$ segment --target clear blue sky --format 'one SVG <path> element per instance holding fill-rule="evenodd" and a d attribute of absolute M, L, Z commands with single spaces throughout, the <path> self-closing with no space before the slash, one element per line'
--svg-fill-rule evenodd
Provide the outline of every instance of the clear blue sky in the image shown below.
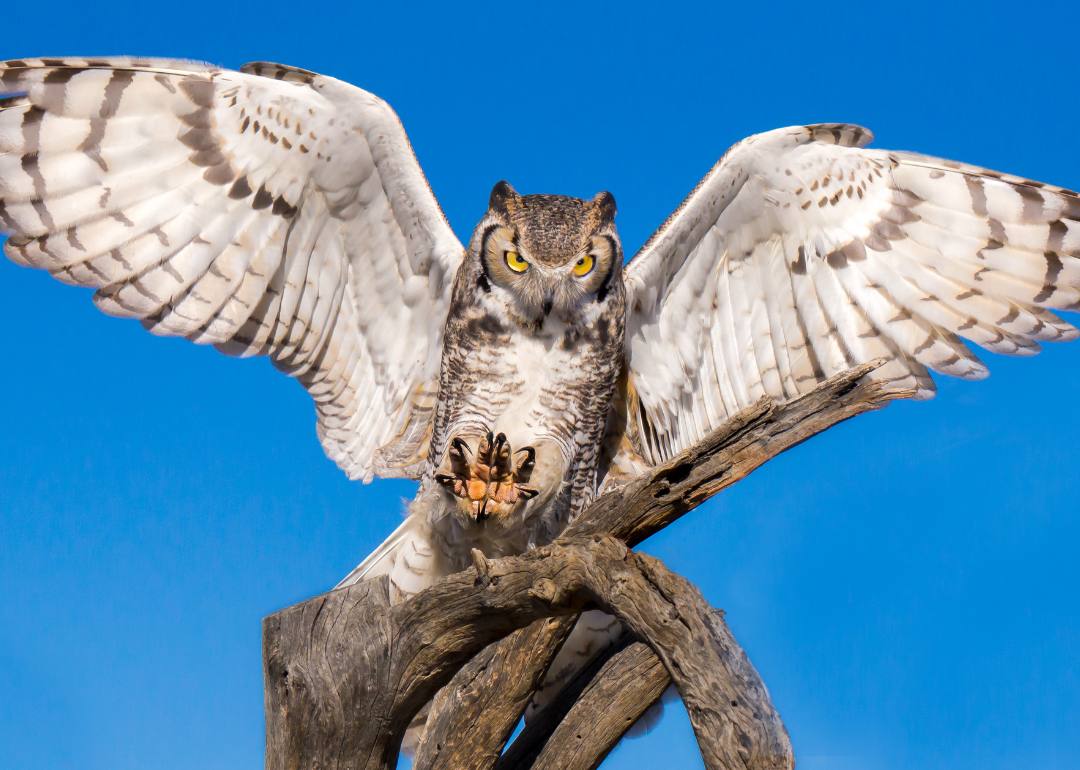
<path fill-rule="evenodd" d="M 832 4 L 592 5 L 320 4 L 267 1 L 243 3 L 6 3 L 1 57 L 127 53 L 197 58 L 233 67 L 255 58 L 287 62 L 349 80 L 384 97 L 397 109 L 447 216 L 463 240 L 483 212 L 492 183 L 505 177 L 520 191 L 590 196 L 604 188 L 615 194 L 626 252 L 632 254 L 733 141 L 758 131 L 805 122 L 850 121 L 872 127 L 881 147 L 922 151 L 1080 188 L 1080 86 L 1075 65 L 1080 8 L 1075 2 Z M 135 323 L 106 318 L 93 309 L 89 295 L 3 261 L 0 265 L 0 328 L 6 329 L 0 381 L 0 656 L 6 674 L 0 708 L 0 767 L 11 770 L 258 769 L 264 760 L 259 621 L 265 614 L 331 588 L 396 525 L 411 483 L 350 484 L 323 455 L 315 437 L 313 407 L 300 387 L 260 361 L 234 361 L 184 342 L 152 338 Z M 941 395 L 929 404 L 904 403 L 848 423 L 791 451 L 642 546 L 696 583 L 720 607 L 768 685 L 806 770 L 1080 768 L 1080 516 L 1080 343 L 1021 361 L 985 354 L 993 376 L 977 385 L 940 380 Z M 693 767 L 698 761 L 686 716 L 674 709 L 655 734 L 618 748 L 604 768 Z"/>

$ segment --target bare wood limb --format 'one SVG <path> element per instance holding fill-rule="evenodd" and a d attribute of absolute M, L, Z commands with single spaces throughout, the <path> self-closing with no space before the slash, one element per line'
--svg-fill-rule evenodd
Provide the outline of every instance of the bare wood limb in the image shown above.
<path fill-rule="evenodd" d="M 535 770 L 590 770 L 596 767 L 641 714 L 655 702 L 673 680 L 686 706 L 707 768 L 789 770 L 795 763 L 787 732 L 773 707 L 767 689 L 723 620 L 723 612 L 708 607 L 698 588 L 666 569 L 659 560 L 647 555 L 630 553 L 627 558 L 654 590 L 644 591 L 628 606 L 619 607 L 619 598 L 603 597 L 601 603 L 611 607 L 635 636 L 648 641 L 648 647 L 639 643 L 615 650 L 610 659 L 602 662 L 594 680 L 578 688 L 583 694 L 530 765 L 527 745 L 539 746 L 543 720 L 527 733 L 523 730 L 521 750 L 512 747 L 497 765 L 500 770 L 517 767 Z M 612 582 L 627 581 L 624 587 L 638 588 L 622 574 L 615 574 Z M 557 711 L 566 707 L 557 697 L 550 710 Z M 575 699 L 575 693 L 563 693 L 568 701 Z"/>
<path fill-rule="evenodd" d="M 481 648 L 541 618 L 573 614 L 592 601 L 602 606 L 653 647 L 683 694 L 708 767 L 790 767 L 790 752 L 783 726 L 768 700 L 767 692 L 719 616 L 714 616 L 694 588 L 652 560 L 632 553 L 608 537 L 580 541 L 584 533 L 611 533 L 631 543 L 639 542 L 784 450 L 837 423 L 907 394 L 885 393 L 877 383 L 857 382 L 873 365 L 868 365 L 831 379 L 811 393 L 782 407 L 763 401 L 742 412 L 696 446 L 623 489 L 602 497 L 554 544 L 517 557 L 489 562 L 445 579 L 400 606 L 389 608 L 385 581 L 363 582 L 284 610 L 264 620 L 268 768 L 378 768 L 395 766 L 401 737 L 412 716 Z M 514 654 L 501 665 L 526 665 L 523 682 L 540 669 L 531 663 L 565 638 L 554 630 L 519 650 L 520 642 L 500 644 Z M 472 681 L 473 693 L 458 716 L 475 723 L 492 699 L 485 688 L 496 686 L 488 668 Z M 502 729 L 477 730 L 488 759 L 497 755 L 506 739 Z M 490 709 L 483 719 L 507 718 L 509 704 Z M 719 702 L 708 693 L 724 693 Z"/>
<path fill-rule="evenodd" d="M 881 381 L 861 379 L 884 363 L 879 360 L 867 363 L 836 375 L 808 393 L 782 406 L 765 397 L 738 413 L 695 445 L 622 488 L 608 493 L 597 500 L 564 531 L 562 538 L 604 533 L 620 538 L 633 547 L 727 487 L 744 478 L 767 461 L 831 427 L 852 417 L 882 408 L 890 401 L 911 396 L 913 391 L 889 391 Z"/>
<path fill-rule="evenodd" d="M 496 765 L 497 770 L 589 770 L 597 767 L 642 714 L 659 699 L 672 680 L 661 662 L 647 645 L 624 636 L 619 642 L 592 659 L 587 667 L 561 690 L 547 707 L 533 717 Z"/>
<path fill-rule="evenodd" d="M 589 540 L 564 547 L 540 549 L 515 558 L 486 562 L 481 573 L 474 567 L 437 583 L 403 604 L 390 607 L 386 578 L 354 584 L 282 610 L 264 619 L 264 671 L 267 729 L 267 770 L 395 767 L 401 739 L 413 715 L 444 686 L 463 665 L 487 645 L 535 621 L 550 617 L 575 614 L 593 595 L 585 589 L 587 576 L 597 571 L 586 551 L 600 548 Z M 620 557 L 626 547 L 611 540 Z M 600 558 L 610 560 L 612 555 L 598 551 Z"/>
<path fill-rule="evenodd" d="M 264 624 L 264 673 L 267 683 L 267 768 L 379 768 L 395 766 L 400 741 L 409 720 L 472 656 L 496 639 L 541 618 L 575 614 L 593 603 L 611 613 L 660 653 L 687 704 L 695 704 L 692 717 L 708 768 L 746 767 L 757 768 L 790 767 L 786 733 L 762 686 L 739 667 L 745 657 L 729 636 L 717 635 L 713 612 L 696 588 L 652 558 L 631 552 L 619 541 L 606 536 L 571 539 L 515 557 L 491 561 L 482 576 L 475 567 L 441 581 L 402 605 L 388 607 L 385 580 L 357 584 L 316 598 L 269 616 Z M 748 704 L 743 711 L 726 705 L 729 698 Z"/>
<path fill-rule="evenodd" d="M 392 638 L 387 578 L 383 577 L 315 598 L 268 616 L 263 622 L 264 701 L 266 724 L 266 770 L 321 767 L 342 768 L 355 756 L 357 767 L 392 767 L 396 759 L 383 736 L 373 736 L 360 721 L 367 715 L 387 715 L 393 712 L 396 693 L 385 686 L 390 677 L 390 655 L 382 654 Z M 393 724 L 388 727 L 403 734 L 406 724 Z"/>
<path fill-rule="evenodd" d="M 882 364 L 876 360 L 835 376 L 805 395 L 781 406 L 765 398 L 736 414 L 701 442 L 623 488 L 599 498 L 565 531 L 564 536 L 604 533 L 615 534 L 633 547 L 720 491 L 743 478 L 765 462 L 817 434 L 849 418 L 884 407 L 891 400 L 912 396 L 911 391 L 887 391 L 881 382 L 862 379 Z M 506 721 L 507 715 L 500 716 L 474 708 L 459 710 L 456 725 L 446 723 L 429 730 L 424 740 L 455 740 L 482 751 L 485 757 L 497 756 L 503 745 L 496 740 L 486 744 L 473 738 L 487 719 Z M 552 638 L 545 650 L 531 644 L 521 646 L 513 636 L 498 645 L 498 655 L 510 667 L 533 667 L 532 660 L 543 661 L 544 670 L 565 638 Z M 475 691 L 498 688 L 498 681 L 480 676 L 470 682 Z M 629 709 L 615 716 L 616 721 L 627 718 L 637 706 L 617 699 L 608 708 Z M 611 749 L 599 743 L 594 748 L 600 759 Z M 476 767 L 493 767 L 493 762 Z"/>
<path fill-rule="evenodd" d="M 663 663 L 674 682 L 690 717 L 706 767 L 733 770 L 747 768 L 794 768 L 794 759 L 786 729 L 771 703 L 767 689 L 723 619 L 723 612 L 715 610 L 699 611 L 705 603 L 698 589 L 685 579 L 667 570 L 658 559 L 638 553 L 636 557 L 644 578 L 656 589 L 649 597 L 659 602 L 638 615 L 629 610 L 618 617 L 638 638 L 646 640 Z M 669 617 L 663 618 L 663 609 L 668 609 Z M 706 644 L 710 649 L 707 654 L 701 650 Z"/>
<path fill-rule="evenodd" d="M 500 751 L 512 733 L 566 636 L 572 629 L 577 617 L 573 615 L 539 621 L 488 647 L 462 667 L 447 686 L 435 697 L 413 765 L 416 770 L 477 770 L 490 767 L 498 760 Z M 462 713 L 482 713 L 486 716 L 469 730 L 456 730 Z M 502 645 L 509 642 L 519 649 L 530 665 L 520 665 L 518 659 L 501 654 Z"/>

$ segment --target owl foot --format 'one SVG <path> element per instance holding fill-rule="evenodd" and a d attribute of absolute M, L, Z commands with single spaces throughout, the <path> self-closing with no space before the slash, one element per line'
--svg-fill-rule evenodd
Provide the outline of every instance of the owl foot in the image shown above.
<path fill-rule="evenodd" d="M 490 432 L 479 441 L 474 458 L 468 444 L 461 438 L 453 438 L 448 454 L 451 473 L 436 473 L 436 481 L 462 500 L 468 501 L 474 520 L 483 521 L 494 513 L 509 510 L 515 503 L 537 497 L 539 491 L 526 485 L 530 479 L 535 465 L 536 451 L 531 447 L 524 447 L 514 454 L 504 434 L 493 436 Z M 515 464 L 511 460 L 516 455 L 526 455 Z"/>

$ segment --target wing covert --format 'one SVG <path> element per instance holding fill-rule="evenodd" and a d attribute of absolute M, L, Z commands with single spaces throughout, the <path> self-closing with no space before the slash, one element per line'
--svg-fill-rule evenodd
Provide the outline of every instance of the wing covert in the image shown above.
<path fill-rule="evenodd" d="M 398 118 L 383 100 L 341 81 L 281 65 L 254 63 L 236 72 L 191 62 L 69 59 L 10 61 L 0 66 L 0 162 L 0 230 L 12 235 L 3 246 L 7 256 L 19 264 L 46 269 L 62 282 L 95 288 L 94 304 L 110 315 L 138 318 L 153 334 L 184 337 L 237 356 L 268 355 L 277 368 L 298 379 L 316 401 L 319 437 L 327 454 L 352 478 L 372 479 L 373 475 L 417 477 L 424 460 L 437 393 L 442 334 L 454 275 L 464 252 L 430 190 Z"/>
<path fill-rule="evenodd" d="M 1043 341 L 1075 340 L 1079 332 L 1049 310 L 1080 310 L 1080 198 L 1077 193 L 990 170 L 916 154 L 863 149 L 873 135 L 858 126 L 825 124 L 781 129 L 749 138 L 732 147 L 627 266 L 628 310 L 628 366 L 636 400 L 629 408 L 635 417 L 640 451 L 654 464 L 695 443 L 735 412 L 764 395 L 787 401 L 842 370 L 878 357 L 889 361 L 873 376 L 916 391 L 916 398 L 931 398 L 935 391 L 930 371 L 978 380 L 989 372 L 962 340 L 1008 355 L 1034 355 Z"/>

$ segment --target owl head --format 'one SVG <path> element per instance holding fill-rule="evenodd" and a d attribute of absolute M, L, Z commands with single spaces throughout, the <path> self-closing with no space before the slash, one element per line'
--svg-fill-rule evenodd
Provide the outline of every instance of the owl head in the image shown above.
<path fill-rule="evenodd" d="M 603 191 L 590 200 L 554 195 L 519 195 L 506 181 L 500 181 L 491 192 L 488 211 L 473 232 L 465 267 L 478 298 L 485 305 L 496 304 L 504 309 L 510 320 L 527 327 L 542 327 L 550 319 L 573 325 L 605 307 L 609 294 L 616 290 L 621 297 L 622 248 L 614 223 L 616 208 L 612 194 Z"/>

